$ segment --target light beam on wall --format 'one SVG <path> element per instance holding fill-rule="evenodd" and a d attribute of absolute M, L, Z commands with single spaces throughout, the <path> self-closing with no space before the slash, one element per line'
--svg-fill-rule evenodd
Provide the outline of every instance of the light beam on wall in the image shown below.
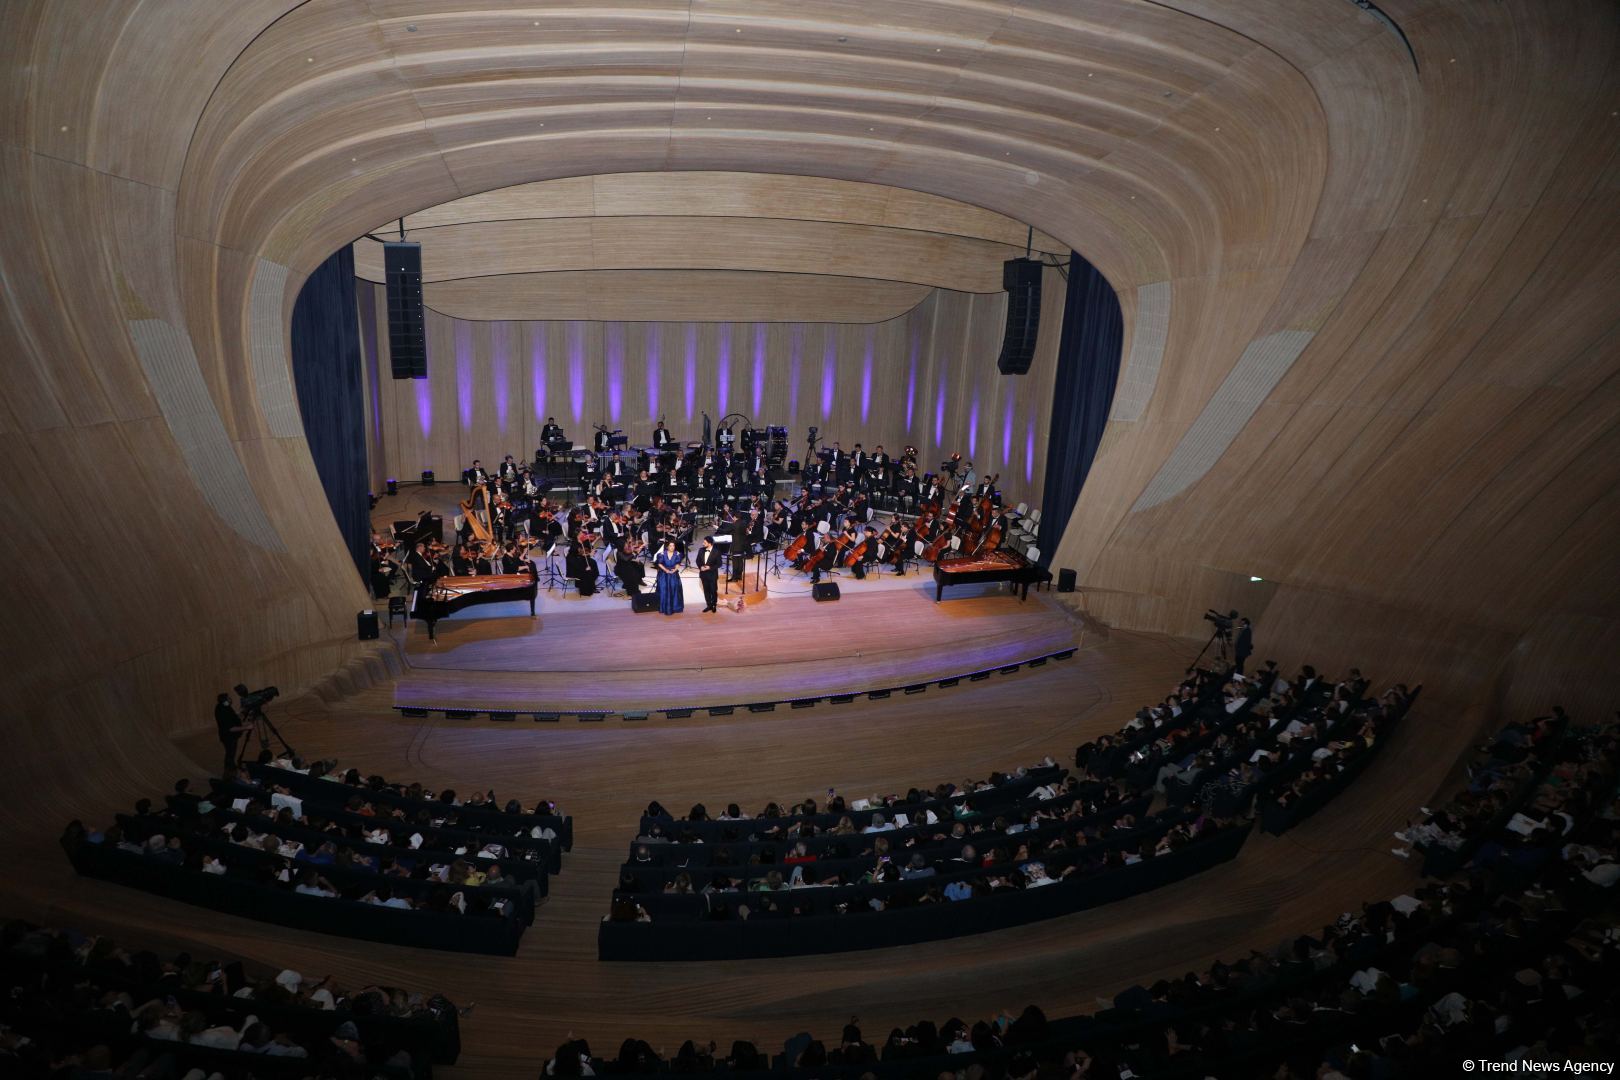
<path fill-rule="evenodd" d="M 716 366 L 717 401 L 719 415 L 723 417 L 728 414 L 730 371 L 732 339 L 732 328 L 730 324 L 720 324 Z"/>
<path fill-rule="evenodd" d="M 833 327 L 828 327 L 826 332 L 822 366 L 821 407 L 821 418 L 824 424 L 829 421 L 836 388 L 836 342 Z"/>
<path fill-rule="evenodd" d="M 468 432 L 472 428 L 474 387 L 472 323 L 457 320 L 455 324 L 454 337 L 455 363 L 458 411 L 463 432 Z"/>
<path fill-rule="evenodd" d="M 914 410 L 917 382 L 917 370 L 920 348 L 920 332 L 916 327 L 912 327 L 910 342 L 909 362 L 906 401 L 905 425 L 908 435 L 914 429 Z"/>
<path fill-rule="evenodd" d="M 874 326 L 867 326 L 863 362 L 861 393 L 861 419 L 863 426 L 869 419 L 876 330 Z"/>
<path fill-rule="evenodd" d="M 1005 403 L 1004 422 L 1002 428 L 1001 465 L 1005 469 L 1011 462 L 1015 416 L 1014 411 L 1015 402 L 1009 389 Z"/>
<path fill-rule="evenodd" d="M 620 421 L 623 400 L 624 376 L 625 329 L 623 323 L 608 323 L 604 328 L 604 361 L 610 424 L 616 426 Z"/>
<path fill-rule="evenodd" d="M 429 380 L 425 378 L 414 379 L 415 396 L 419 427 L 422 436 L 425 440 L 431 436 L 433 417 L 432 392 Z"/>
<path fill-rule="evenodd" d="M 570 321 L 567 330 L 567 340 L 570 402 L 573 422 L 577 425 L 582 421 L 584 408 L 586 385 L 585 358 L 585 328 L 583 323 L 576 321 Z"/>
<path fill-rule="evenodd" d="M 543 423 L 547 416 L 546 410 L 547 388 L 547 359 L 546 336 L 543 328 L 537 324 L 531 324 L 532 333 L 531 344 L 531 375 L 533 415 L 536 421 Z"/>
<path fill-rule="evenodd" d="M 1027 423 L 1024 471 L 1027 483 L 1032 482 L 1034 469 L 1036 442 L 1036 434 L 1035 421 L 1033 413 Z"/>
<path fill-rule="evenodd" d="M 789 422 L 794 423 L 797 419 L 801 370 L 805 331 L 804 324 L 794 324 L 790 332 L 789 389 Z"/>
<path fill-rule="evenodd" d="M 684 390 L 685 420 L 690 423 L 694 415 L 697 373 L 697 326 L 693 323 L 687 323 L 686 330 L 684 364 Z"/>
<path fill-rule="evenodd" d="M 936 394 L 934 425 L 934 444 L 937 450 L 943 443 L 943 432 L 945 416 L 946 387 L 943 373 L 941 373 Z"/>
<path fill-rule="evenodd" d="M 978 430 L 980 410 L 980 397 L 977 388 L 973 392 L 970 408 L 968 439 L 968 456 L 970 460 L 977 454 L 976 445 Z"/>
<path fill-rule="evenodd" d="M 656 420 L 660 410 L 659 400 L 661 377 L 661 343 L 662 337 L 660 324 L 650 324 L 645 327 L 646 334 L 645 351 L 648 420 Z"/>
<path fill-rule="evenodd" d="M 507 432 L 510 400 L 509 371 L 509 335 L 511 323 L 497 322 L 491 326 L 492 365 L 492 385 L 498 428 L 503 435 Z"/>
<path fill-rule="evenodd" d="M 767 331 L 764 323 L 756 323 L 754 327 L 751 414 L 757 420 L 762 412 L 766 370 L 766 353 Z"/>

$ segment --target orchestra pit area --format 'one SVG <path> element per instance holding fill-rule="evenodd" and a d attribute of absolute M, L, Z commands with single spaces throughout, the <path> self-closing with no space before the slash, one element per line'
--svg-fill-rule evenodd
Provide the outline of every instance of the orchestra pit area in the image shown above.
<path fill-rule="evenodd" d="M 1620 307 L 1620 9 L 1602 0 L 1200 2 L 612 0 L 590 6 L 483 0 L 136 0 L 88 7 L 18 0 L 1 53 L 0 491 L 14 511 L 0 652 L 0 1074 L 32 1080 L 403 1080 L 724 1074 L 776 1080 L 1419 1080 L 1466 1070 L 1613 1073 L 1620 960 L 1620 561 Z"/>

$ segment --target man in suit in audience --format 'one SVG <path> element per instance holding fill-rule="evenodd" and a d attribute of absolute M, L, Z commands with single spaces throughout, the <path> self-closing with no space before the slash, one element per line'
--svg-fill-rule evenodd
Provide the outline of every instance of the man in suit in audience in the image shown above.
<path fill-rule="evenodd" d="M 712 537 L 704 537 L 696 562 L 706 606 L 702 609 L 704 613 L 717 612 L 718 586 L 718 576 L 720 559 Z"/>
<path fill-rule="evenodd" d="M 1244 666 L 1253 649 L 1252 627 L 1249 618 L 1241 618 L 1238 622 L 1234 640 L 1233 654 L 1234 658 L 1234 670 L 1239 674 L 1244 673 Z"/>
<path fill-rule="evenodd" d="M 219 739 L 224 749 L 223 767 L 220 776 L 226 778 L 232 776 L 236 768 L 236 757 L 239 737 L 248 730 L 230 704 L 228 693 L 221 693 L 216 697 L 215 716 Z"/>

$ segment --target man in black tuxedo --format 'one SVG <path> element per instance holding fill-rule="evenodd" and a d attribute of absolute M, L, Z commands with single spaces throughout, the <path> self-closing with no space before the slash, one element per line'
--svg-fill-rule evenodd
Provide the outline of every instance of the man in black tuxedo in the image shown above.
<path fill-rule="evenodd" d="M 581 544 L 573 544 L 565 560 L 565 574 L 576 581 L 578 591 L 581 596 L 592 596 L 596 590 L 599 570 L 594 559 Z"/>
<path fill-rule="evenodd" d="M 548 444 L 552 439 L 562 437 L 563 433 L 562 429 L 556 422 L 554 417 L 548 417 L 546 424 L 542 426 L 541 437 L 542 444 Z"/>
<path fill-rule="evenodd" d="M 489 475 L 482 465 L 480 460 L 475 459 L 466 474 L 466 481 L 472 486 L 479 486 L 489 481 Z"/>
<path fill-rule="evenodd" d="M 221 693 L 216 697 L 215 716 L 219 739 L 223 747 L 224 755 L 221 778 L 229 778 L 235 773 L 237 748 L 239 736 L 249 730 L 229 703 L 229 694 Z"/>
<path fill-rule="evenodd" d="M 1238 622 L 1234 642 L 1233 654 L 1234 658 L 1234 670 L 1239 674 L 1243 673 L 1245 662 L 1253 651 L 1252 629 L 1250 620 L 1242 617 Z"/>
<path fill-rule="evenodd" d="M 653 446 L 657 449 L 662 450 L 672 445 L 673 441 L 672 435 L 665 427 L 663 421 L 658 421 L 653 434 Z"/>
<path fill-rule="evenodd" d="M 696 560 L 706 605 L 702 611 L 706 613 L 717 611 L 718 589 L 719 554 L 715 549 L 712 536 L 704 538 Z"/>

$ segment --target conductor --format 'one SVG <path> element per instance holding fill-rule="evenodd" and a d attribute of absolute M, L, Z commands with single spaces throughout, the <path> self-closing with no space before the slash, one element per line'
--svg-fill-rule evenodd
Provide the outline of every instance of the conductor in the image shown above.
<path fill-rule="evenodd" d="M 697 557 L 696 562 L 706 605 L 703 611 L 707 613 L 717 611 L 718 590 L 719 554 L 715 549 L 712 535 L 703 539 L 703 546 Z"/>
<path fill-rule="evenodd" d="M 229 779 L 235 771 L 239 736 L 249 730 L 229 703 L 229 695 L 221 692 L 216 699 L 215 716 L 219 739 L 223 747 L 224 755 L 221 779 Z"/>

